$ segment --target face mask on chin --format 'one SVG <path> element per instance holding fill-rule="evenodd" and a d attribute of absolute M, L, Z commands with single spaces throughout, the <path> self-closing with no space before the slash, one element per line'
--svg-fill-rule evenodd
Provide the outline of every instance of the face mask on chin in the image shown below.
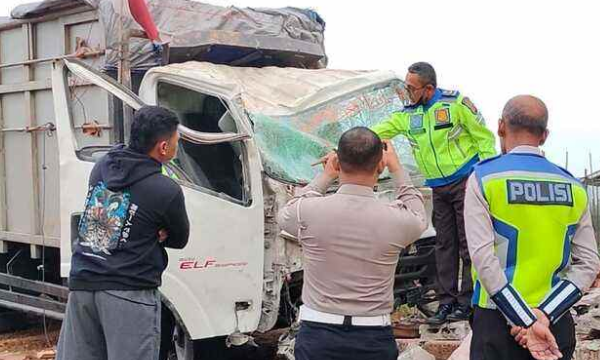
<path fill-rule="evenodd" d="M 411 99 L 410 104 L 412 106 L 414 106 L 425 105 L 423 100 L 424 94 L 424 92 L 417 100 L 413 102 Z"/>

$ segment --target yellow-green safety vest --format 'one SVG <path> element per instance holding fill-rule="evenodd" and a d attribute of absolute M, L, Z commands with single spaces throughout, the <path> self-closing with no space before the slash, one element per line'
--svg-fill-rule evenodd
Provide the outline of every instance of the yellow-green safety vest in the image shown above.
<path fill-rule="evenodd" d="M 484 118 L 472 102 L 457 91 L 450 91 L 437 89 L 435 95 L 426 106 L 421 105 L 405 107 L 401 112 L 395 113 L 389 118 L 374 126 L 372 130 L 383 139 L 390 139 L 398 135 L 404 135 L 410 142 L 415 160 L 420 170 L 426 179 L 426 185 L 431 187 L 442 186 L 455 182 L 469 175 L 477 162 L 496 155 L 494 134 L 485 126 Z"/>
<path fill-rule="evenodd" d="M 179 180 L 179 178 L 175 172 L 174 172 L 166 166 L 164 165 L 162 165 L 162 169 L 161 171 L 163 175 L 170 177 L 170 178 L 175 180 Z"/>
<path fill-rule="evenodd" d="M 586 210 L 588 201 L 586 189 L 567 171 L 553 164 L 542 156 L 528 153 L 510 153 L 505 155 L 482 162 L 475 167 L 474 172 L 482 193 L 488 204 L 495 234 L 495 254 L 499 259 L 509 283 L 530 307 L 538 307 L 550 290 L 562 280 L 562 273 L 569 263 L 571 243 L 579 221 Z M 473 268 L 474 288 L 473 305 L 494 310 L 496 306 L 478 279 L 477 272 Z"/>

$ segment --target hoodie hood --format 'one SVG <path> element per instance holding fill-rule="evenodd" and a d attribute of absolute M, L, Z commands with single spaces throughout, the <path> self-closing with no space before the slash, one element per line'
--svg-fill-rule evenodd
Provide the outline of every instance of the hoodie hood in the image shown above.
<path fill-rule="evenodd" d="M 117 191 L 128 187 L 154 174 L 161 172 L 161 164 L 157 161 L 147 155 L 136 152 L 128 148 L 125 145 L 121 144 L 112 148 L 105 157 L 100 160 L 99 166 L 102 180 L 111 191 Z"/>

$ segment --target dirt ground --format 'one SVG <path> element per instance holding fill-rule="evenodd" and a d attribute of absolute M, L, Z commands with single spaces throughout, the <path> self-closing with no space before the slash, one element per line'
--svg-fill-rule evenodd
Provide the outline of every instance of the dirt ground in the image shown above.
<path fill-rule="evenodd" d="M 47 325 L 48 330 L 46 334 L 41 323 L 37 325 L 33 324 L 30 329 L 5 333 L 0 335 L 0 360 L 27 360 L 38 359 L 37 355 L 40 351 L 47 350 L 52 350 L 58 339 L 60 328 L 60 324 L 56 322 L 49 322 Z"/>
<path fill-rule="evenodd" d="M 0 360 L 38 360 L 37 356 L 41 351 L 54 349 L 57 342 L 60 330 L 60 322 L 47 322 L 47 337 L 41 322 L 30 325 L 28 330 L 12 331 L 0 334 Z M 278 330 L 263 334 L 255 335 L 255 340 L 259 347 L 251 350 L 245 349 L 243 356 L 240 358 L 255 360 L 272 360 L 275 356 L 277 341 L 283 330 Z"/>

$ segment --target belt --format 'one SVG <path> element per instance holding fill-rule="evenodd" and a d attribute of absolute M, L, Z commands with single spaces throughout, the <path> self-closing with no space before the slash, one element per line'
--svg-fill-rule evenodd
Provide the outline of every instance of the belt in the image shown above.
<path fill-rule="evenodd" d="M 367 326 L 391 326 L 391 319 L 390 315 L 364 316 L 348 316 L 333 314 L 322 312 L 309 308 L 303 304 L 300 308 L 300 312 L 299 319 L 302 321 L 306 321 L 338 325 Z"/>

